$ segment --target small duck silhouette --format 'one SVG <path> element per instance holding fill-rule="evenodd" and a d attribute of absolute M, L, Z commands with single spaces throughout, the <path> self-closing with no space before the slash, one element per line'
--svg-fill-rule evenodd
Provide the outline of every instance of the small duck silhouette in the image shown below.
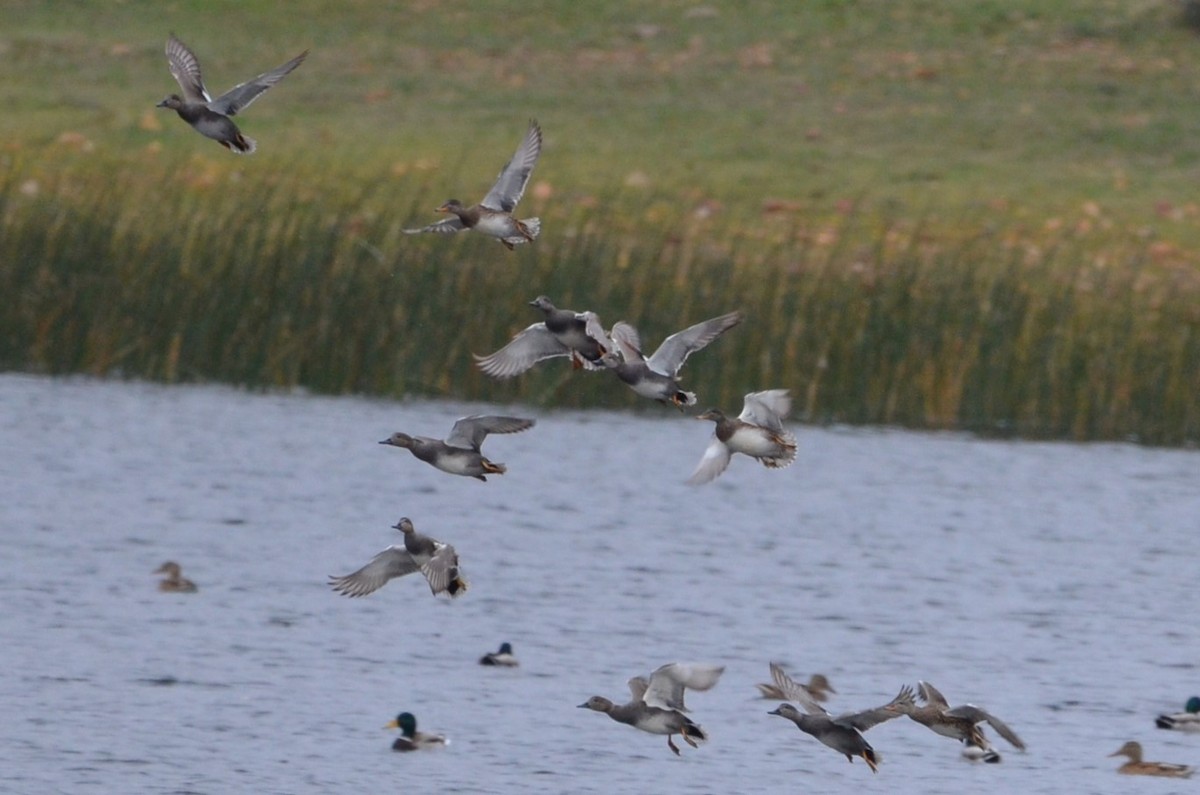
<path fill-rule="evenodd" d="M 179 564 L 173 561 L 166 561 L 159 568 L 151 573 L 156 574 L 166 574 L 165 578 L 159 582 L 158 587 L 159 591 L 178 593 L 193 593 L 199 591 L 195 583 L 181 575 L 181 568 Z"/>

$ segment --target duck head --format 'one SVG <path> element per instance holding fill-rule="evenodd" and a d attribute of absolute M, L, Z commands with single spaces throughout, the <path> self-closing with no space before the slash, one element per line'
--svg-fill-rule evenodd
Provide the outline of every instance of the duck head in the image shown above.
<path fill-rule="evenodd" d="M 585 708 L 600 712 L 609 713 L 614 708 L 614 704 L 609 699 L 599 696 L 594 696 L 578 706 L 578 708 Z"/>
<path fill-rule="evenodd" d="M 399 729 L 403 735 L 410 738 L 414 736 L 416 732 L 416 720 L 414 714 L 407 712 L 402 712 L 392 721 L 387 724 L 384 728 L 391 729 Z"/>
<path fill-rule="evenodd" d="M 384 444 L 411 449 L 413 445 L 413 437 L 407 434 L 400 432 L 396 432 L 386 439 L 379 442 L 380 444 Z"/>

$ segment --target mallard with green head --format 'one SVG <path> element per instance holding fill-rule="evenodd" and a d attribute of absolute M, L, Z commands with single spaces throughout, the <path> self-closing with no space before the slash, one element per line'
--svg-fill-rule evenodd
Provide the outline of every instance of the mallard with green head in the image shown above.
<path fill-rule="evenodd" d="M 417 731 L 417 724 L 415 716 L 409 712 L 402 712 L 392 721 L 383 728 L 390 729 L 399 729 L 402 735 L 393 742 L 392 749 L 396 751 L 411 751 L 426 750 L 445 747 L 450 742 L 444 735 L 430 734 Z"/>

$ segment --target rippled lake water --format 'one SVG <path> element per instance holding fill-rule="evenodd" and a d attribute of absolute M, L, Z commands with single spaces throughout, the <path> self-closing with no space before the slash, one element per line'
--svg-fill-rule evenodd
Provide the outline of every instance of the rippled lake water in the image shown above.
<path fill-rule="evenodd" d="M 0 790 L 15 792 L 799 792 L 1119 792 L 1131 786 L 1106 756 L 1129 738 L 1142 741 L 1149 759 L 1200 764 L 1200 738 L 1156 730 L 1151 719 L 1200 691 L 1196 575 L 1200 552 L 1200 460 L 1195 453 L 1128 446 L 983 441 L 965 435 L 798 427 L 799 455 L 792 468 L 772 472 L 741 458 L 711 487 L 684 486 L 712 430 L 666 409 L 641 415 L 249 393 L 218 387 L 177 387 L 0 375 L 2 652 Z M 902 717 L 869 732 L 882 761 L 877 776 L 805 736 L 755 696 L 773 658 L 800 677 L 824 671 L 837 689 L 832 710 L 883 704 L 905 683 L 929 679 L 953 701 L 980 703 L 1008 722 L 1030 747 L 995 767 L 962 763 L 955 744 Z M 624 701 L 627 678 L 673 660 L 704 660 L 728 666 L 717 688 L 688 698 L 712 741 L 675 759 L 662 739 L 575 707 L 593 693 Z M 432 598 L 422 580 L 406 577 L 361 600 L 330 592 L 325 575 L 353 570 L 399 536 L 390 527 L 401 515 L 457 548 L 472 588 L 456 602 Z M 378 441 L 396 430 L 443 436 L 457 416 L 496 409 L 538 417 L 531 432 L 488 439 L 484 450 L 510 470 L 487 484 L 442 473 Z M 451 747 L 436 753 L 396 755 L 383 725 L 402 709 L 416 713 L 422 729 L 450 734 Z M 171 558 L 201 587 L 195 595 L 160 594 L 151 571 Z M 477 658 L 507 639 L 523 662 L 516 670 L 480 668 Z M 1184 784 L 1159 781 L 1155 791 L 1182 791 Z"/>

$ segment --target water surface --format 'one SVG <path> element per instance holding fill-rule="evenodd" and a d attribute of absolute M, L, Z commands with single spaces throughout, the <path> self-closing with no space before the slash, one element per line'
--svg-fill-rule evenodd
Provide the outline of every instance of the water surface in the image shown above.
<path fill-rule="evenodd" d="M 0 590 L 4 597 L 0 789 L 15 792 L 626 792 L 862 791 L 891 793 L 1128 791 L 1109 754 L 1128 738 L 1141 740 L 1150 759 L 1200 764 L 1200 738 L 1155 730 L 1151 719 L 1200 691 L 1195 582 L 1200 553 L 1200 462 L 1195 453 L 1128 446 L 981 441 L 964 435 L 798 427 L 799 457 L 791 468 L 773 472 L 740 458 L 710 487 L 685 486 L 712 429 L 667 409 L 642 415 L 249 393 L 218 387 L 179 387 L 0 375 Z M 833 711 L 878 706 L 917 678 L 934 682 L 952 701 L 980 703 L 1008 722 L 1030 746 L 993 767 L 960 762 L 956 744 L 902 718 L 867 735 L 883 760 L 875 776 L 768 713 L 754 690 L 775 658 L 800 677 L 824 671 L 837 689 Z M 624 701 L 627 678 L 673 660 L 706 660 L 728 666 L 719 687 L 688 700 L 712 741 L 675 759 L 662 739 L 575 707 L 593 693 Z M 456 602 L 434 598 L 415 576 L 359 600 L 333 594 L 324 579 L 356 568 L 400 536 L 389 527 L 401 516 L 457 547 L 471 590 Z M 510 471 L 485 483 L 444 474 L 378 441 L 397 430 L 442 437 L 457 417 L 486 410 L 537 416 L 531 432 L 489 438 L 484 450 Z M 453 744 L 441 753 L 398 755 L 382 726 L 401 710 L 416 712 L 422 729 L 448 733 Z M 170 558 L 201 586 L 195 595 L 159 594 L 151 571 Z M 481 668 L 475 660 L 507 639 L 524 664 L 515 670 Z M 1158 791 L 1183 791 L 1180 783 L 1158 782 Z"/>

